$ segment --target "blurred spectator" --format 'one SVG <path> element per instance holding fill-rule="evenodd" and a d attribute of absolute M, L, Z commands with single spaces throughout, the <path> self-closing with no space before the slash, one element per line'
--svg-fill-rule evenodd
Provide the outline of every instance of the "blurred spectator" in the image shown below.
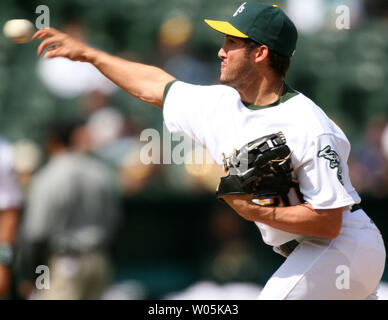
<path fill-rule="evenodd" d="M 156 59 L 158 59 L 162 68 L 182 81 L 197 84 L 203 84 L 216 82 L 215 74 L 217 74 L 213 69 L 211 65 L 201 60 L 192 53 L 189 46 L 189 41 L 192 34 L 193 25 L 191 20 L 184 14 L 177 14 L 163 22 L 159 29 L 158 36 L 159 46 Z"/>
<path fill-rule="evenodd" d="M 323 0 L 311 0 L 306 3 L 306 1 L 300 0 L 287 0 L 286 5 L 286 10 L 292 20 L 293 20 L 297 27 L 299 32 L 304 33 L 313 33 L 319 31 L 323 27 L 325 20 L 325 5 Z"/>
<path fill-rule="evenodd" d="M 33 175 L 38 169 L 41 164 L 42 158 L 42 153 L 39 145 L 35 142 L 27 138 L 19 140 L 13 144 L 14 158 L 14 165 L 15 171 L 17 175 L 18 180 L 24 192 L 27 190 L 28 186 Z"/>
<path fill-rule="evenodd" d="M 163 171 L 161 165 L 149 164 L 144 164 L 140 159 L 140 153 L 141 145 L 137 141 L 133 140 L 132 141 L 128 140 L 132 144 L 127 146 L 126 153 L 120 164 L 118 182 L 124 193 L 129 196 L 135 196 L 145 192 L 147 187 L 151 186 L 153 192 L 157 193 L 155 183 L 159 185 L 163 183 L 162 178 Z"/>
<path fill-rule="evenodd" d="M 295 23 L 299 33 L 302 34 L 314 34 L 324 29 L 329 30 L 337 30 L 336 20 L 342 15 L 347 13 L 343 11 L 344 6 L 349 9 L 349 27 L 352 28 L 358 25 L 362 10 L 361 0 L 311 0 L 307 1 L 303 0 L 287 0 L 285 9 L 291 18 Z"/>
<path fill-rule="evenodd" d="M 116 91 L 117 87 L 108 79 L 98 72 L 96 68 L 90 64 L 77 61 L 72 61 L 58 57 L 60 58 L 48 59 L 41 58 L 38 63 L 37 67 L 38 75 L 47 88 L 54 94 L 62 98 L 73 98 L 94 90 L 99 90 L 106 94 L 111 94 Z M 70 21 L 61 29 L 65 32 L 72 36 L 76 39 L 85 42 L 85 30 L 81 23 L 74 21 Z"/>
<path fill-rule="evenodd" d="M 20 243 L 22 280 L 20 287 L 21 295 L 27 298 L 32 288 L 35 270 L 38 264 L 48 264 L 50 272 L 50 290 L 36 290 L 30 298 L 43 299 L 100 299 L 112 276 L 112 268 L 109 254 L 119 217 L 119 210 L 112 173 L 104 164 L 84 152 L 89 149 L 89 138 L 84 126 L 58 122 L 49 126 L 46 138 L 46 145 L 49 156 L 48 162 L 33 178 L 28 195 L 26 210 L 22 221 Z M 45 253 L 44 257 L 39 255 Z"/>
<path fill-rule="evenodd" d="M 93 90 L 83 96 L 81 107 L 86 120 L 86 127 L 87 133 L 90 138 L 90 151 L 117 171 L 118 184 L 122 191 L 128 195 L 134 195 L 142 191 L 152 174 L 155 173 L 156 166 L 151 164 L 145 165 L 140 160 L 140 153 L 141 145 L 139 136 L 142 126 L 134 121 L 128 120 L 121 111 L 109 103 L 109 96 L 100 90 Z"/>
<path fill-rule="evenodd" d="M 196 191 L 199 195 L 201 192 L 214 193 L 216 189 L 221 177 L 225 175 L 224 171 L 212 158 L 208 150 L 197 143 L 195 143 L 193 149 L 185 155 L 185 164 L 184 169 L 192 191 Z"/>
<path fill-rule="evenodd" d="M 388 195 L 387 182 L 386 176 L 388 171 L 387 159 L 384 154 L 383 149 L 383 135 L 384 129 L 387 125 L 387 121 L 382 117 L 375 117 L 368 122 L 366 129 L 365 140 L 358 145 L 355 145 L 349 168 L 351 175 L 351 179 L 355 186 L 360 192 L 367 193 L 376 197 L 382 197 Z"/>
<path fill-rule="evenodd" d="M 86 127 L 91 140 L 91 150 L 97 150 L 115 142 L 117 140 L 124 136 L 125 132 L 126 119 L 122 113 L 116 108 L 109 104 L 109 96 L 102 91 L 98 90 L 92 90 L 84 96 L 82 107 L 87 120 Z"/>
<path fill-rule="evenodd" d="M 15 255 L 14 250 L 19 222 L 19 216 L 22 204 L 22 193 L 13 169 L 14 165 L 12 147 L 4 138 L 0 138 L 0 299 L 6 299 L 11 297 L 11 285 L 13 281 L 12 276 L 13 271 L 12 269 Z"/>

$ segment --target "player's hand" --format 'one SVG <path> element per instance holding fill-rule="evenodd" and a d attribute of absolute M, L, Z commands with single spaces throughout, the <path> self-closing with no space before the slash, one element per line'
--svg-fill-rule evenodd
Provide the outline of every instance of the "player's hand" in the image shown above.
<path fill-rule="evenodd" d="M 44 54 L 44 58 L 64 57 L 74 61 L 87 61 L 86 54 L 91 48 L 84 44 L 76 40 L 68 35 L 53 28 L 46 28 L 38 30 L 34 35 L 32 39 L 45 39 L 39 46 L 37 52 L 38 56 L 42 56 L 41 55 L 46 48 L 47 52 Z"/>

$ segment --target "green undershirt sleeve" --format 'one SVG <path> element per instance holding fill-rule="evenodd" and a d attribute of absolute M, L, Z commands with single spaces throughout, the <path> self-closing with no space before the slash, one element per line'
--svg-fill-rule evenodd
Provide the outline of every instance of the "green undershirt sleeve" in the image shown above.
<path fill-rule="evenodd" d="M 169 90 L 173 84 L 177 81 L 179 80 L 173 80 L 169 82 L 168 82 L 164 90 L 163 97 L 162 109 L 164 107 L 164 103 L 167 96 Z"/>

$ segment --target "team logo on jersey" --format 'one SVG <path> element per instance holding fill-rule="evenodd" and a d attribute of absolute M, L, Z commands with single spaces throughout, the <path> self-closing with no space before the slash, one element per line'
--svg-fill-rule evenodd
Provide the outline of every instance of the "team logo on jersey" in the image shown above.
<path fill-rule="evenodd" d="M 339 156 L 336 151 L 332 150 L 330 145 L 327 145 L 326 147 L 318 152 L 318 157 L 323 158 L 329 161 L 330 165 L 330 168 L 333 169 L 337 168 L 337 177 L 341 184 L 344 185 L 342 177 L 342 169 L 340 165 L 340 160 Z"/>
<path fill-rule="evenodd" d="M 244 2 L 236 11 L 233 15 L 233 17 L 237 16 L 238 14 L 242 13 L 245 8 L 245 4 L 248 2 Z"/>

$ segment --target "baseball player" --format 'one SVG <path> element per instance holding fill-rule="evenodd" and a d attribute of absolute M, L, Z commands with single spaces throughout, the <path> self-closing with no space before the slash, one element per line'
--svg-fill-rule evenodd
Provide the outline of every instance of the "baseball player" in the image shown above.
<path fill-rule="evenodd" d="M 218 53 L 221 63 L 220 85 L 200 86 L 182 82 L 158 68 L 124 60 L 87 46 L 54 29 L 41 29 L 34 35 L 35 39 L 45 39 L 38 48 L 38 56 L 48 47 L 44 57 L 51 58 L 60 56 L 91 63 L 106 76 L 130 94 L 144 101 L 162 108 L 165 123 L 171 132 L 182 131 L 203 144 L 220 165 L 224 165 L 225 155 L 233 154 L 233 150 L 242 148 L 263 137 L 276 137 L 270 143 L 268 139 L 263 138 L 267 147 L 285 140 L 291 152 L 289 156 L 292 168 L 292 183 L 286 196 L 257 200 L 252 193 L 236 192 L 224 193 L 220 197 L 245 219 L 252 221 L 257 225 L 266 244 L 273 246 L 275 251 L 287 257 L 285 261 L 269 280 L 260 294 L 259 299 L 376 299 L 376 289 L 381 279 L 385 264 L 385 249 L 381 233 L 359 205 L 361 199 L 350 182 L 347 163 L 350 149 L 349 142 L 342 130 L 310 99 L 286 84 L 285 77 L 296 48 L 297 31 L 292 21 L 278 6 L 270 6 L 255 2 L 244 2 L 234 13 L 229 21 L 204 20 L 210 27 L 225 35 L 225 41 Z M 281 131 L 282 135 L 272 135 Z"/>

